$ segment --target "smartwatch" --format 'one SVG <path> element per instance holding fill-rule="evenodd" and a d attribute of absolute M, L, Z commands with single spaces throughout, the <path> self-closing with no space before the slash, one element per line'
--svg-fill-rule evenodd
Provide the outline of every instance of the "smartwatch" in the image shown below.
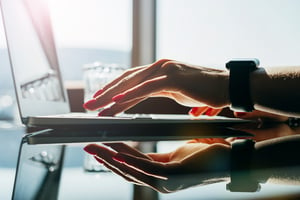
<path fill-rule="evenodd" d="M 229 96 L 231 103 L 231 109 L 235 111 L 242 112 L 250 112 L 254 110 L 253 102 L 252 101 L 250 91 L 250 73 L 258 68 L 259 64 L 259 60 L 257 59 L 239 59 L 237 60 L 232 60 L 226 63 L 226 68 L 230 71 L 229 74 Z"/>
<path fill-rule="evenodd" d="M 226 184 L 226 189 L 232 192 L 256 192 L 260 190 L 260 185 L 258 181 L 254 179 L 252 175 L 251 174 L 251 167 L 255 141 L 251 139 L 236 139 L 232 144 L 231 154 L 230 161 L 231 168 L 230 173 L 230 179 L 231 177 L 230 183 Z"/>

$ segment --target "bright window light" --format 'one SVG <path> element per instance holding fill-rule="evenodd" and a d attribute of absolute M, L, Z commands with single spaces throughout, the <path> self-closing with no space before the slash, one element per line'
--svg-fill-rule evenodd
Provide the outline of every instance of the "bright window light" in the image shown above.
<path fill-rule="evenodd" d="M 224 67 L 224 63 L 230 59 L 235 58 L 244 58 L 255 57 L 259 58 L 262 66 L 277 65 L 300 65 L 300 18 L 299 13 L 300 1 L 294 0 L 288 0 L 284 1 L 280 0 L 248 0 L 244 1 L 236 0 L 160 0 L 156 2 L 158 6 L 157 51 L 157 58 L 168 58 L 180 60 L 197 64 L 220 67 Z"/>
<path fill-rule="evenodd" d="M 127 50 L 131 48 L 131 7 L 132 5 L 131 0 L 77 0 L 47 0 L 50 8 L 52 20 L 57 42 L 60 47 L 83 47 L 117 49 Z"/>

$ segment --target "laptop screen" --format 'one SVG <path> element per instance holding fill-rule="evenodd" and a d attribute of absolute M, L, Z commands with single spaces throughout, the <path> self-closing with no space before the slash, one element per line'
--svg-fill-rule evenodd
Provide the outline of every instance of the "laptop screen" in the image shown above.
<path fill-rule="evenodd" d="M 2 12 L 8 47 L 17 96 L 20 111 L 23 119 L 29 116 L 59 114 L 69 112 L 69 107 L 65 91 L 62 83 L 51 25 L 49 13 L 44 1 L 38 0 L 1 0 Z"/>

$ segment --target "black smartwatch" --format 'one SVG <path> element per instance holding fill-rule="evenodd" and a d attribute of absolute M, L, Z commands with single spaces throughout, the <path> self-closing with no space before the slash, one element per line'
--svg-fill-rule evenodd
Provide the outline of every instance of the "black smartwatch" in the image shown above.
<path fill-rule="evenodd" d="M 226 68 L 230 71 L 229 80 L 229 96 L 231 103 L 231 109 L 235 111 L 244 112 L 250 112 L 254 110 L 253 102 L 252 101 L 250 91 L 250 73 L 258 68 L 259 64 L 259 60 L 257 59 L 240 59 L 236 60 L 232 60 L 227 63 L 226 64 Z"/>
<path fill-rule="evenodd" d="M 232 192 L 255 192 L 260 190 L 260 185 L 258 181 L 254 179 L 252 175 L 251 176 L 251 171 L 252 157 L 254 149 L 255 141 L 250 139 L 237 139 L 232 143 L 231 158 L 230 157 L 231 169 L 230 171 L 231 175 L 231 182 L 226 185 L 226 189 Z"/>

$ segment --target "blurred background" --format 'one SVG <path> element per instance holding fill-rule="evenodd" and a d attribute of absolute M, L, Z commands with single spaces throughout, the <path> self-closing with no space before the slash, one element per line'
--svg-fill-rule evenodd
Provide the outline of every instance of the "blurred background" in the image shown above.
<path fill-rule="evenodd" d="M 58 49 L 58 55 L 64 79 L 69 87 L 83 90 L 83 66 L 92 62 L 114 63 L 129 67 L 149 63 L 161 58 L 168 58 L 206 66 L 224 69 L 224 63 L 233 58 L 258 58 L 261 62 L 261 66 L 300 65 L 300 18 L 299 13 L 300 1 L 296 0 L 192 0 L 161 0 L 157 1 L 137 0 L 47 0 L 50 9 L 54 32 Z M 0 137 L 0 169 L 15 169 L 22 128 L 19 121 L 10 73 L 9 60 L 2 23 L 0 23 L 0 125 L 1 132 Z M 66 166 L 82 166 L 84 154 L 81 147 L 71 146 L 67 152 Z M 12 188 L 14 171 L 1 171 L 0 175 L 8 176 L 9 182 L 1 182 L 5 187 Z M 149 104 L 144 104 L 143 108 L 147 112 L 153 111 Z M 81 96 L 75 108 L 80 110 L 83 97 Z M 166 150 L 172 148 L 176 145 L 169 142 Z M 163 146 L 161 142 L 157 147 L 159 151 Z M 180 112 L 185 112 L 186 109 L 179 108 Z M 172 111 L 173 107 L 166 111 Z"/>

